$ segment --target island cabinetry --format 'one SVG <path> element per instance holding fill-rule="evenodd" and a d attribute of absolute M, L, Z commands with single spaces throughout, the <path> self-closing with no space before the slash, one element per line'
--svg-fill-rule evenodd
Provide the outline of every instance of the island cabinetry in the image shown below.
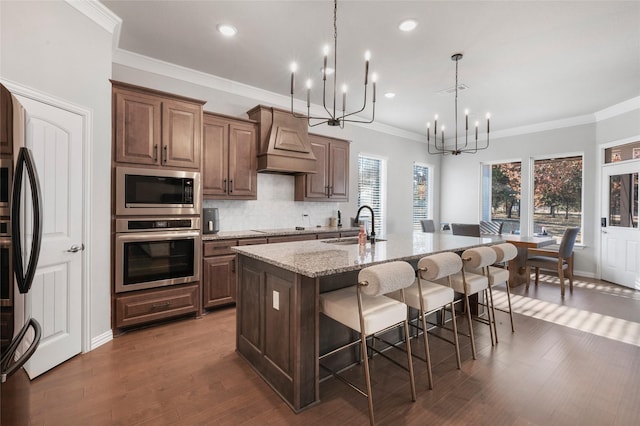
<path fill-rule="evenodd" d="M 203 195 L 204 199 L 257 199 L 257 161 L 256 157 L 257 135 L 257 124 L 251 121 L 235 119 L 210 113 L 204 113 L 203 124 L 203 174 L 202 179 Z"/>
<path fill-rule="evenodd" d="M 316 279 L 310 278 L 240 255 L 239 262 L 237 321 L 237 348 L 239 353 L 250 362 L 259 373 L 293 410 L 297 412 L 319 401 L 319 386 L 317 381 L 318 367 L 317 329 L 318 309 L 316 297 L 318 291 Z"/>
<path fill-rule="evenodd" d="M 296 176 L 294 197 L 295 201 L 348 201 L 349 177 L 349 141 L 310 134 L 309 139 L 313 152 L 316 158 L 316 173 Z"/>
<path fill-rule="evenodd" d="M 116 298 L 116 328 L 124 328 L 191 314 L 197 313 L 199 305 L 199 283 L 191 283 L 191 284 L 167 287 L 156 290 L 143 290 Z"/>
<path fill-rule="evenodd" d="M 194 169 L 200 169 L 202 136 L 202 101 L 180 97 L 118 82 L 113 82 L 113 114 L 115 161 L 119 163 L 132 163 L 138 165 Z"/>

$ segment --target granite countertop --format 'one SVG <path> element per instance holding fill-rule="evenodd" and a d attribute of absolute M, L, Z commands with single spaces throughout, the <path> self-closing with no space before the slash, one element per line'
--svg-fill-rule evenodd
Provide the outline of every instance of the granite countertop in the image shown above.
<path fill-rule="evenodd" d="M 253 230 L 224 231 L 213 234 L 202 234 L 202 241 L 213 241 L 246 238 L 254 238 L 280 236 L 295 235 L 314 234 L 323 233 L 359 231 L 359 227 L 335 227 L 324 226 L 320 227 L 306 227 L 305 229 L 301 230 L 293 228 L 281 228 L 275 229 Z"/>
<path fill-rule="evenodd" d="M 474 237 L 456 236 L 450 234 L 414 232 L 406 235 L 389 235 L 386 241 L 378 241 L 374 246 L 368 242 L 362 251 L 357 243 L 357 238 L 352 237 L 340 239 L 314 240 L 264 245 L 232 247 L 235 252 L 312 278 L 336 274 L 360 269 L 364 267 L 396 260 L 412 261 L 424 256 L 440 252 L 464 250 L 464 249 L 503 242 L 500 236 L 478 238 Z"/>

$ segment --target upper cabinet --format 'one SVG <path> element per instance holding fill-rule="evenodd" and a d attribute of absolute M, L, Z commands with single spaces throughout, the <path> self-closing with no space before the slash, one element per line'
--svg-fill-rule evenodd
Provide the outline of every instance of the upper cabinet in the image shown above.
<path fill-rule="evenodd" d="M 202 106 L 204 102 L 150 90 L 122 83 L 113 82 L 113 102 L 115 161 L 142 165 L 192 169 L 199 169 L 202 138 Z"/>
<path fill-rule="evenodd" d="M 203 167 L 202 178 L 203 198 L 208 199 L 257 199 L 257 161 L 256 157 L 257 141 L 257 124 L 253 121 L 237 119 L 216 114 L 205 112 L 203 120 Z"/>
<path fill-rule="evenodd" d="M 13 110 L 11 94 L 1 83 L 0 86 L 0 154 L 11 154 L 13 146 Z"/>
<path fill-rule="evenodd" d="M 294 200 L 299 201 L 348 201 L 349 177 L 349 141 L 310 134 L 309 139 L 316 161 L 316 173 L 296 176 L 295 181 L 295 191 Z"/>

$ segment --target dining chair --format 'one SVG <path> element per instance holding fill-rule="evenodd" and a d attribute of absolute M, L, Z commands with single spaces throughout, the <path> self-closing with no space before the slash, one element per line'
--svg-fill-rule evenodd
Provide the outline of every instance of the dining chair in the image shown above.
<path fill-rule="evenodd" d="M 408 309 L 404 301 L 404 289 L 415 282 L 415 273 L 413 268 L 409 263 L 402 261 L 396 261 L 363 268 L 358 275 L 358 281 L 356 285 L 320 294 L 320 309 L 323 314 L 359 333 L 360 338 L 320 356 L 319 362 L 339 351 L 360 344 L 365 376 L 366 391 L 364 391 L 341 375 L 320 363 L 320 366 L 327 369 L 337 378 L 346 383 L 368 399 L 370 425 L 374 425 L 372 390 L 369 366 L 368 348 L 384 356 L 384 354 L 367 345 L 367 338 L 404 324 L 404 336 L 407 359 L 407 369 L 409 373 L 412 401 L 416 401 L 416 396 L 408 321 Z M 400 292 L 402 302 L 384 295 L 396 291 Z"/>
<path fill-rule="evenodd" d="M 429 219 L 425 219 L 420 221 L 421 223 L 422 231 L 428 233 L 433 233 L 435 232 L 435 228 L 434 221 Z"/>
<path fill-rule="evenodd" d="M 527 278 L 526 285 L 526 291 L 529 287 L 530 281 L 531 267 L 535 268 L 535 284 L 537 287 L 539 280 L 539 269 L 556 271 L 560 279 L 561 295 L 563 298 L 565 294 L 565 275 L 568 275 L 570 292 L 573 292 L 573 250 L 578 233 L 580 229 L 578 226 L 573 228 L 567 228 L 564 233 L 557 251 L 550 249 L 528 249 L 528 258 L 526 262 L 526 274 Z"/>
<path fill-rule="evenodd" d="M 476 237 L 480 237 L 481 235 L 480 228 L 480 224 L 469 224 L 451 223 L 452 234 L 455 235 L 467 236 Z"/>
<path fill-rule="evenodd" d="M 480 224 L 480 233 L 486 235 L 501 235 L 504 223 L 505 222 L 491 221 L 480 221 L 479 226 Z"/>

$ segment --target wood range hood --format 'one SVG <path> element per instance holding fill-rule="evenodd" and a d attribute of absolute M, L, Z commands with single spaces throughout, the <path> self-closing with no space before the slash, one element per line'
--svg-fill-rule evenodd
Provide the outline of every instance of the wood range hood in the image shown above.
<path fill-rule="evenodd" d="M 316 158 L 312 150 L 308 135 L 308 125 L 306 119 L 296 118 L 288 111 L 262 105 L 258 105 L 247 112 L 249 118 L 259 123 L 259 136 L 257 158 L 257 172 L 274 173 L 296 175 L 312 173 L 316 173 Z"/>

